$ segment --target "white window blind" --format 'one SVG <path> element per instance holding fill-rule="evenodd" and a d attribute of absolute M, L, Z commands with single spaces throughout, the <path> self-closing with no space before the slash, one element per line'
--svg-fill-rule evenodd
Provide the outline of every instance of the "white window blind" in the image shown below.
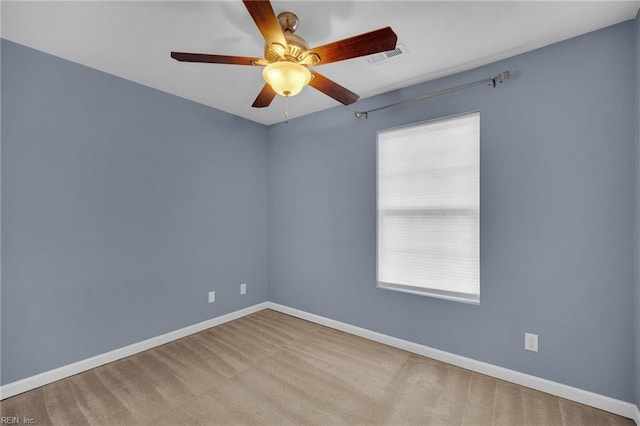
<path fill-rule="evenodd" d="M 378 132 L 378 286 L 474 303 L 479 303 L 479 129 L 480 121 L 479 112 Z"/>

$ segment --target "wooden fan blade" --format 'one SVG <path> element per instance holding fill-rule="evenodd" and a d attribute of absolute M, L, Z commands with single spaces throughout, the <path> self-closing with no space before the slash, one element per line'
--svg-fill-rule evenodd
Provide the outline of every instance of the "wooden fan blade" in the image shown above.
<path fill-rule="evenodd" d="M 359 95 L 356 94 L 320 74 L 315 71 L 311 70 L 311 72 L 314 76 L 309 83 L 309 85 L 345 105 L 351 104 L 355 102 L 359 99 Z"/>
<path fill-rule="evenodd" d="M 231 64 L 236 65 L 257 65 L 255 62 L 262 60 L 258 58 L 235 56 L 219 55 L 182 52 L 171 52 L 171 57 L 179 61 L 186 62 L 209 63 Z"/>
<path fill-rule="evenodd" d="M 281 44 L 283 47 L 287 47 L 287 43 L 278 20 L 269 1 L 265 0 L 242 0 L 245 6 L 252 17 L 255 23 L 269 47 L 273 43 Z"/>
<path fill-rule="evenodd" d="M 319 55 L 320 61 L 318 65 L 330 63 L 386 51 L 392 50 L 396 48 L 397 36 L 390 27 L 380 29 L 310 49 L 310 51 Z"/>
<path fill-rule="evenodd" d="M 251 107 L 258 108 L 268 107 L 276 95 L 276 92 L 272 89 L 270 85 L 265 83 L 265 84 L 257 97 L 253 103 Z"/>

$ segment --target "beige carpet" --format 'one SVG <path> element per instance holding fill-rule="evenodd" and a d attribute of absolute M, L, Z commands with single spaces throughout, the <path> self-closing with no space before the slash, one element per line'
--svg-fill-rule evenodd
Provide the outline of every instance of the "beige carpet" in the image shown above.
<path fill-rule="evenodd" d="M 265 424 L 272 425 L 303 424 L 332 425 L 336 424 L 363 425 L 375 424 L 408 425 L 634 425 L 632 421 L 615 415 L 419 356 L 269 310 L 265 310 L 246 317 L 2 401 L 0 415 L 32 418 L 38 424 L 72 425 L 93 424 L 117 425 L 138 424 L 162 425 Z"/>

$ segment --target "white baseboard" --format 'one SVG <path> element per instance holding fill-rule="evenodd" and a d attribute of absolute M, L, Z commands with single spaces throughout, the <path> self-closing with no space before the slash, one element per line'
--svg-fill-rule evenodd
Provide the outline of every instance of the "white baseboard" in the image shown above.
<path fill-rule="evenodd" d="M 598 394 L 512 370 L 457 355 L 426 346 L 390 336 L 293 308 L 271 302 L 264 302 L 246 308 L 124 347 L 11 383 L 0 387 L 0 399 L 4 399 L 97 367 L 173 341 L 212 327 L 228 322 L 267 308 L 394 347 L 454 365 L 496 378 L 568 399 L 632 419 L 640 426 L 640 411 L 636 405 Z"/>
<path fill-rule="evenodd" d="M 0 387 L 0 399 L 4 399 L 94 368 L 176 340 L 198 332 L 233 320 L 267 308 L 270 302 L 265 302 L 242 309 L 211 319 L 167 333 L 105 353 L 20 380 Z"/>
<path fill-rule="evenodd" d="M 636 424 L 640 425 L 640 414 L 636 405 L 595 393 L 519 372 L 454 354 L 366 329 L 275 303 L 269 302 L 268 307 L 276 311 L 355 335 L 374 341 L 457 366 L 489 376 L 544 392 L 600 409 L 635 420 Z"/>

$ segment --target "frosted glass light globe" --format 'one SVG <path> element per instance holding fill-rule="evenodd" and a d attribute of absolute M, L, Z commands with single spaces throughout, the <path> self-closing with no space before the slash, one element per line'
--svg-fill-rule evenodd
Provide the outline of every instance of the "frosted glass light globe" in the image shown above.
<path fill-rule="evenodd" d="M 308 84 L 311 79 L 311 73 L 306 67 L 291 61 L 281 61 L 268 64 L 263 71 L 263 78 L 277 94 L 284 96 L 293 96 L 297 94 Z"/>

